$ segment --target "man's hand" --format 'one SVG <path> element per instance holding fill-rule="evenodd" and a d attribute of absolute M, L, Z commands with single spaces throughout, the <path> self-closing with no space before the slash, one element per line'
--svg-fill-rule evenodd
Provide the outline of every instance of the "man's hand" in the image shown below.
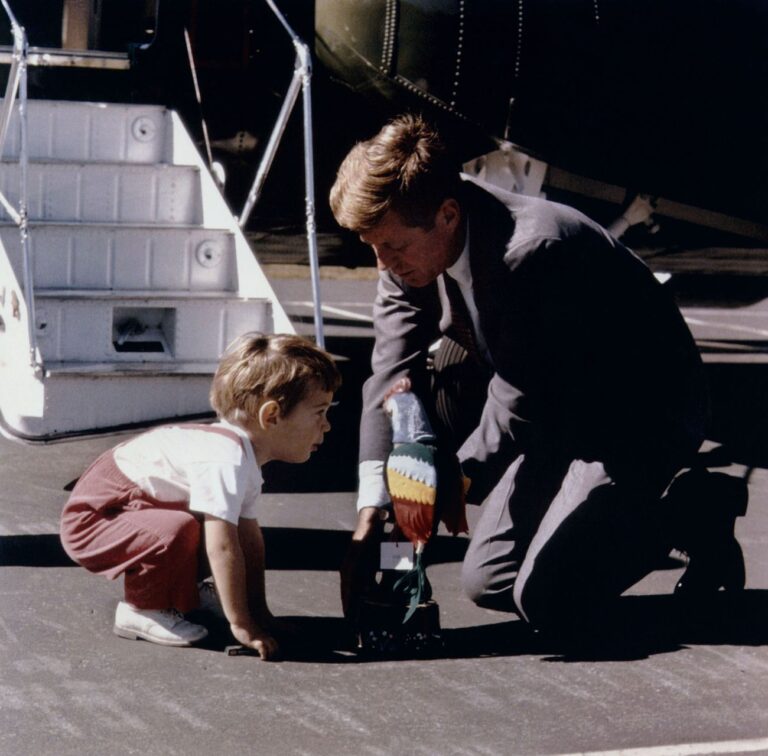
<path fill-rule="evenodd" d="M 439 519 L 443 522 L 450 533 L 454 535 L 469 532 L 466 515 L 467 492 L 470 486 L 470 480 L 463 475 L 459 461 L 454 453 L 440 449 L 436 455 L 436 462 L 438 479 L 437 502 Z"/>
<path fill-rule="evenodd" d="M 275 639 L 266 632 L 254 624 L 242 625 L 231 624 L 230 627 L 232 633 L 236 640 L 244 646 L 253 649 L 258 652 L 262 660 L 267 661 L 277 658 L 279 651 L 278 645 Z"/>
<path fill-rule="evenodd" d="M 365 507 L 359 511 L 357 526 L 353 534 L 351 543 L 340 569 L 341 583 L 341 597 L 344 616 L 349 619 L 355 618 L 361 595 L 374 582 L 378 567 L 378 548 L 383 530 L 382 510 L 376 507 Z"/>

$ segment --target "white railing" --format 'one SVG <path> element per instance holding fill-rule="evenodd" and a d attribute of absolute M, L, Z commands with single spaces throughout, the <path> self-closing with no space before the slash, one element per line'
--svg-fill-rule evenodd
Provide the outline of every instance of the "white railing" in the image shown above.
<path fill-rule="evenodd" d="M 19 227 L 22 253 L 24 296 L 26 303 L 28 339 L 30 364 L 34 367 L 39 367 L 39 362 L 36 356 L 34 291 L 28 239 L 27 178 L 28 159 L 27 138 L 27 73 L 28 45 L 25 30 L 19 24 L 6 0 L 0 1 L 10 22 L 14 41 L 12 59 L 0 115 L 0 160 L 2 158 L 17 96 L 20 134 L 19 161 L 19 187 L 18 208 L 14 206 L 0 190 L 0 203 L 14 223 Z"/>
<path fill-rule="evenodd" d="M 324 339 L 319 278 L 319 266 L 315 217 L 314 168 L 311 90 L 311 56 L 309 48 L 294 31 L 272 0 L 265 0 L 292 40 L 296 54 L 293 76 L 280 111 L 239 219 L 240 228 L 244 227 L 259 197 L 300 91 L 302 93 L 305 172 L 305 213 L 314 309 L 314 323 L 317 344 L 324 349 L 325 343 Z"/>

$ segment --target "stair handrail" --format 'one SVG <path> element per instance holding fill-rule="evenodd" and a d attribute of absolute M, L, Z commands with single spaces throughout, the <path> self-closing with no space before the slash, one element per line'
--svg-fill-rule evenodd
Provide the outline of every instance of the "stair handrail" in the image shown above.
<path fill-rule="evenodd" d="M 27 183 L 28 157 L 27 130 L 27 80 L 28 42 L 25 30 L 18 22 L 6 0 L 0 1 L 10 23 L 14 41 L 12 59 L 0 116 L 0 160 L 2 157 L 17 96 L 19 101 L 18 109 L 20 134 L 19 157 L 20 183 L 19 190 L 18 209 L 14 207 L 2 191 L 0 191 L 0 204 L 20 230 L 23 271 L 24 296 L 26 303 L 29 352 L 30 365 L 37 369 L 40 365 L 35 344 L 35 306 L 28 238 L 28 206 Z"/>
<path fill-rule="evenodd" d="M 305 172 L 305 208 L 307 237 L 314 310 L 315 340 L 321 348 L 325 347 L 323 327 L 319 278 L 319 267 L 315 213 L 314 164 L 311 89 L 311 77 L 312 69 L 310 48 L 295 32 L 272 0 L 264 0 L 291 38 L 296 53 L 293 76 L 268 142 L 258 167 L 255 178 L 238 221 L 240 228 L 244 228 L 253 208 L 257 202 L 300 91 L 302 93 Z"/>

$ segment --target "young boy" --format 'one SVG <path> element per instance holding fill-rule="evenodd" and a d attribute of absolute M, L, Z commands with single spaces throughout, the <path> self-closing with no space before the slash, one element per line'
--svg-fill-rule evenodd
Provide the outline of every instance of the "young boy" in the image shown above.
<path fill-rule="evenodd" d="M 262 482 L 261 467 L 269 461 L 305 462 L 321 443 L 330 426 L 326 415 L 341 378 L 329 355 L 298 336 L 249 333 L 234 341 L 222 359 L 213 380 L 210 398 L 219 420 L 211 425 L 192 424 L 161 427 L 146 432 L 102 454 L 80 478 L 62 514 L 61 540 L 68 555 L 87 569 L 112 579 L 125 574 L 125 600 L 118 603 L 113 631 L 121 637 L 174 646 L 188 646 L 206 637 L 207 628 L 187 621 L 182 614 L 201 606 L 224 613 L 236 641 L 259 652 L 263 659 L 274 658 L 278 646 L 270 631 L 274 621 L 265 598 L 263 537 L 256 518 Z M 205 554 L 215 585 L 198 582 L 198 576 L 205 573 Z"/>

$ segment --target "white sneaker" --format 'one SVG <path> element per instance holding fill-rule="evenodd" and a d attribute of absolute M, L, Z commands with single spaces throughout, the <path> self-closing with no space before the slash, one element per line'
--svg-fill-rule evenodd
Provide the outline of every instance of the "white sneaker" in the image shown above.
<path fill-rule="evenodd" d="M 215 587 L 215 583 L 211 580 L 206 580 L 198 583 L 199 597 L 199 609 L 210 613 L 222 620 L 227 620 Z"/>
<path fill-rule="evenodd" d="M 207 629 L 201 625 L 191 623 L 184 619 L 183 615 L 174 609 L 158 610 L 144 610 L 136 609 L 126 602 L 120 601 L 117 606 L 114 627 L 114 633 L 120 637 L 135 640 L 140 638 L 157 644 L 171 646 L 189 646 L 205 638 L 208 633 Z"/>

